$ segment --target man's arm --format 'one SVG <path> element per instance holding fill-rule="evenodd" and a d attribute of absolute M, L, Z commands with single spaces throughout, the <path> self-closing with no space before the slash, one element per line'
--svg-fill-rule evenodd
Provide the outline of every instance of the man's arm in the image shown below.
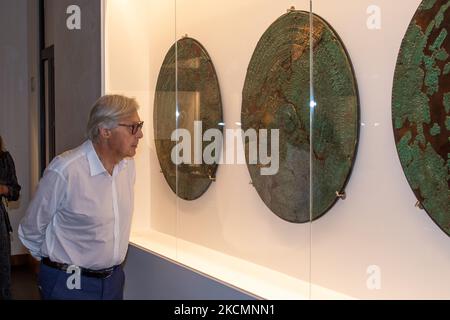
<path fill-rule="evenodd" d="M 18 183 L 16 174 L 14 161 L 9 153 L 7 153 L 6 156 L 8 168 L 8 176 L 9 176 L 6 187 L 7 187 L 8 191 L 5 195 L 8 201 L 17 201 L 19 198 L 21 187 Z"/>
<path fill-rule="evenodd" d="M 58 172 L 53 170 L 46 170 L 43 177 L 39 183 L 38 188 L 28 208 L 26 213 L 19 226 L 18 234 L 21 241 L 30 251 L 31 254 L 36 258 L 41 257 L 41 250 L 42 244 L 45 239 L 46 228 L 51 221 L 61 203 L 64 198 L 67 182 L 65 178 Z"/>

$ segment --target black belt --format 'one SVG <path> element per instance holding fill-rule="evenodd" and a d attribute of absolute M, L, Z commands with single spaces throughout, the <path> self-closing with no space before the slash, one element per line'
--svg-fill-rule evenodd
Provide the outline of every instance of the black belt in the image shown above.
<path fill-rule="evenodd" d="M 87 268 L 78 267 L 80 270 L 82 275 L 89 277 L 104 279 L 110 277 L 114 271 L 116 267 L 112 267 L 104 269 L 99 270 L 85 269 Z M 67 264 L 51 261 L 48 257 L 44 257 L 43 259 L 42 257 L 42 263 L 50 267 L 64 271 L 68 271 L 66 270 L 71 266 Z"/>

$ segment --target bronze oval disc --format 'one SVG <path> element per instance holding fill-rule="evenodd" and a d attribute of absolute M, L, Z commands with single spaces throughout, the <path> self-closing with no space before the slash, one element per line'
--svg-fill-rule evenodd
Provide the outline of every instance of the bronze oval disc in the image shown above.
<path fill-rule="evenodd" d="M 191 38 L 185 37 L 171 47 L 165 58 L 158 77 L 155 96 L 153 120 L 156 149 L 158 158 L 163 174 L 171 189 L 181 198 L 185 200 L 194 200 L 204 194 L 215 178 L 222 141 L 212 141 L 217 143 L 217 148 L 211 152 L 215 162 L 203 162 L 203 152 L 210 143 L 203 142 L 203 134 L 210 129 L 215 129 L 222 133 L 222 104 L 218 79 L 212 61 L 204 47 L 197 41 Z M 174 133 L 176 129 L 181 129 L 190 134 L 190 147 L 176 153 L 182 156 L 185 161 L 181 164 L 171 160 L 174 149 L 183 139 L 172 141 L 171 137 L 184 137 L 182 131 Z M 195 141 L 199 141 L 198 149 Z"/>
<path fill-rule="evenodd" d="M 394 79 L 392 103 L 392 119 L 397 150 L 403 170 L 410 186 L 419 202 L 433 220 L 446 234 L 450 236 L 450 176 L 449 172 L 450 164 L 449 160 L 450 148 L 449 134 L 450 126 L 450 39 L 448 33 L 450 29 L 450 0 L 424 0 L 416 12 L 409 26 L 402 43 L 397 62 Z"/>
<path fill-rule="evenodd" d="M 279 18 L 266 30 L 259 41 L 249 64 L 243 92 L 243 99 L 241 119 L 243 130 L 255 129 L 259 138 L 261 130 L 279 129 L 279 171 L 272 175 L 263 175 L 260 169 L 268 165 L 250 164 L 249 157 L 250 142 L 247 138 L 244 142 L 247 164 L 254 186 L 265 204 L 279 217 L 290 222 L 303 223 L 316 219 L 326 213 L 340 197 L 349 178 L 356 153 L 359 130 L 359 103 L 357 85 L 350 59 L 340 38 L 330 25 L 317 15 L 313 15 L 313 41 L 315 106 L 311 107 L 310 82 L 310 13 L 302 11 L 291 11 Z M 311 139 L 313 153 L 312 158 L 312 210 L 310 210 L 310 159 Z M 310 132 L 310 115 L 313 120 L 312 139 Z"/>

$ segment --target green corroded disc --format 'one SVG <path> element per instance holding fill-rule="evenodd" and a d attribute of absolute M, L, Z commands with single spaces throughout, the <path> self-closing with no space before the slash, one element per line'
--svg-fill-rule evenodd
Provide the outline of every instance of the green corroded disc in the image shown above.
<path fill-rule="evenodd" d="M 313 50 L 314 64 L 313 73 L 316 108 L 310 109 L 310 13 L 302 11 L 291 11 L 278 19 L 268 28 L 259 41 L 249 64 L 243 92 L 243 99 L 241 119 L 244 132 L 252 127 L 259 133 L 263 129 L 279 129 L 279 172 L 273 175 L 262 175 L 260 169 L 268 165 L 249 163 L 249 139 L 244 140 L 247 163 L 254 187 L 266 205 L 279 217 L 290 222 L 303 223 L 319 217 L 328 211 L 336 201 L 347 183 L 354 161 L 358 139 L 359 105 L 357 86 L 350 59 L 338 35 L 324 20 L 316 15 L 313 16 Z M 311 140 L 313 148 L 312 165 L 313 179 L 310 186 L 310 152 Z M 310 212 L 310 191 L 311 185 L 313 190 L 312 207 Z M 313 120 L 312 137 L 310 137 L 310 115 Z"/>
<path fill-rule="evenodd" d="M 194 138 L 203 141 L 203 134 L 209 129 L 217 129 L 222 131 L 222 105 L 219 84 L 213 64 L 205 48 L 197 41 L 191 38 L 185 37 L 171 47 L 165 58 L 159 74 L 155 95 L 153 120 L 155 140 L 157 154 L 163 174 L 171 189 L 181 198 L 187 200 L 193 200 L 199 198 L 208 188 L 215 177 L 217 166 L 217 162 L 210 164 L 203 162 L 203 150 L 212 142 L 202 142 L 200 151 L 201 163 L 195 163 L 195 147 Z M 172 161 L 171 154 L 177 142 L 171 140 L 171 136 L 176 128 L 189 130 L 191 137 L 191 162 L 177 165 Z M 194 121 L 201 122 L 201 128 L 196 135 Z M 216 145 L 221 145 L 216 150 L 220 150 L 222 141 Z"/>
<path fill-rule="evenodd" d="M 450 119 L 450 62 L 449 58 L 450 50 L 450 0 L 424 0 L 421 4 L 411 22 L 402 43 L 395 72 L 392 103 L 392 113 L 394 132 L 398 154 L 406 177 L 414 193 L 425 210 L 446 234 L 450 236 L 450 215 L 449 160 L 450 146 L 449 141 Z"/>

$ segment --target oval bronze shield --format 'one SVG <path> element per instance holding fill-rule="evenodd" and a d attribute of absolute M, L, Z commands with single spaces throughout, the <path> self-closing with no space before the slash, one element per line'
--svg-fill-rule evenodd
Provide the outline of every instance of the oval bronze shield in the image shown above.
<path fill-rule="evenodd" d="M 419 7 L 410 24 L 402 43 L 397 62 L 394 79 L 392 103 L 392 115 L 394 132 L 397 150 L 403 170 L 414 193 L 421 205 L 435 222 L 446 234 L 450 236 L 450 206 L 449 161 L 450 145 L 449 141 L 450 119 L 450 62 L 449 58 L 450 50 L 450 0 L 424 0 Z"/>
<path fill-rule="evenodd" d="M 317 15 L 313 15 L 313 41 L 315 106 L 311 106 L 310 83 L 310 13 L 302 11 L 290 11 L 278 19 L 268 28 L 259 41 L 250 62 L 243 91 L 242 120 L 243 130 L 256 129 L 258 140 L 262 130 L 279 129 L 279 171 L 271 175 L 263 175 L 261 169 L 269 165 L 260 163 L 252 164 L 249 160 L 250 140 L 246 138 L 244 143 L 248 168 L 255 188 L 266 205 L 279 217 L 290 222 L 301 223 L 316 219 L 328 211 L 339 198 L 349 178 L 356 152 L 359 130 L 359 103 L 357 86 L 351 62 L 342 42 L 330 25 Z M 310 159 L 312 159 L 312 183 L 310 186 Z M 310 116 L 313 120 L 312 138 L 310 132 Z M 312 202 L 310 198 L 311 185 L 313 190 Z M 310 156 L 311 142 L 313 154 Z"/>
<path fill-rule="evenodd" d="M 185 37 L 171 47 L 165 58 L 158 77 L 155 96 L 153 121 L 156 149 L 160 165 L 165 178 L 172 190 L 181 198 L 187 200 L 193 200 L 199 198 L 208 188 L 215 178 L 222 141 L 211 141 L 217 145 L 210 154 L 214 157 L 213 161 L 204 162 L 203 153 L 210 142 L 203 142 L 203 134 L 210 129 L 215 129 L 222 133 L 222 107 L 220 90 L 217 76 L 211 60 L 205 48 L 197 41 L 191 38 Z M 184 140 L 186 131 L 190 135 L 190 147 L 174 154 L 182 156 L 185 161 L 177 164 L 178 159 L 172 159 L 172 154 L 176 145 Z"/>

